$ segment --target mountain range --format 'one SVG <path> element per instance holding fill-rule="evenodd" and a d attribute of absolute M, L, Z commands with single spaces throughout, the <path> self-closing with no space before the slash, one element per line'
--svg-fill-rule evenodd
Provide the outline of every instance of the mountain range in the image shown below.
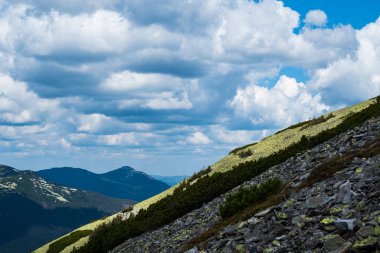
<path fill-rule="evenodd" d="M 125 166 L 107 173 L 97 174 L 84 169 L 67 167 L 55 168 L 37 171 L 38 175 L 49 181 L 62 185 L 99 193 L 111 197 L 129 199 L 137 201 L 141 201 L 157 194 L 169 188 L 167 184 L 163 183 L 144 173 L 136 170 L 128 166 Z"/>
<path fill-rule="evenodd" d="M 83 169 L 66 167 L 43 170 L 36 172 L 27 170 L 23 171 L 4 165 L 0 165 L 0 253 L 29 252 L 33 249 L 80 226 L 122 210 L 139 201 L 152 196 L 168 188 L 168 185 L 132 168 L 127 166 L 102 174 L 96 174 Z"/>

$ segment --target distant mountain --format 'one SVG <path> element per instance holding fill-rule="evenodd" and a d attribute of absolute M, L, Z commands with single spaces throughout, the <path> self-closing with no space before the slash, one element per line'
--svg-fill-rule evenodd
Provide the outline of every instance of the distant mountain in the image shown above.
<path fill-rule="evenodd" d="M 84 169 L 67 167 L 47 169 L 48 170 L 41 170 L 37 172 L 40 176 L 52 182 L 65 186 L 78 188 L 103 194 L 112 197 L 130 199 L 137 201 L 142 201 L 163 191 L 169 188 L 169 185 L 157 180 L 150 176 L 142 172 L 135 170 L 127 165 L 118 169 L 106 173 L 100 174 L 93 173 Z"/>
<path fill-rule="evenodd" d="M 93 220 L 98 219 L 112 213 L 119 211 L 133 203 L 133 201 L 108 197 L 102 195 L 73 188 L 56 185 L 40 177 L 37 173 L 30 171 L 22 171 L 0 164 L 0 252 L 4 253 L 9 252 L 29 252 L 33 249 L 52 239 Z"/>
<path fill-rule="evenodd" d="M 173 186 L 187 178 L 189 177 L 187 176 L 165 176 L 155 175 L 151 175 L 153 178 L 163 182 L 169 185 L 169 186 Z"/>

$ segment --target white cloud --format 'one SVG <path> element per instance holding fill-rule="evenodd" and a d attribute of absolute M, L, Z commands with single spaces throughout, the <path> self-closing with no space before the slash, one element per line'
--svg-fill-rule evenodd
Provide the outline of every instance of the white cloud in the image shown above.
<path fill-rule="evenodd" d="M 206 135 L 201 132 L 198 131 L 193 133 L 189 136 L 188 136 L 186 140 L 188 144 L 189 143 L 195 145 L 206 145 L 210 143 L 211 143 L 211 141 Z"/>
<path fill-rule="evenodd" d="M 307 24 L 317 26 L 325 26 L 328 20 L 325 12 L 321 10 L 312 10 L 307 13 L 305 18 L 304 21 Z"/>
<path fill-rule="evenodd" d="M 124 92 L 129 92 L 135 90 L 141 90 L 148 89 L 152 91 L 163 89 L 166 89 L 178 86 L 181 82 L 180 78 L 176 78 L 171 76 L 159 74 L 147 74 L 139 73 L 128 71 L 124 71 L 113 74 L 101 84 L 101 88 L 105 91 Z"/>
<path fill-rule="evenodd" d="M 239 88 L 236 95 L 231 102 L 231 105 L 235 112 L 236 116 L 249 119 L 254 125 L 262 125 L 276 127 L 282 127 L 297 122 L 311 118 L 328 110 L 329 108 L 320 101 L 320 95 L 315 96 L 311 95 L 303 83 L 298 83 L 294 78 L 290 78 L 282 75 L 273 88 L 262 87 L 254 84 L 249 85 L 245 88 Z"/>
<path fill-rule="evenodd" d="M 45 56 L 53 54 L 82 54 L 86 53 L 95 54 L 114 53 L 121 52 L 128 44 L 128 30 L 131 28 L 129 22 L 119 14 L 115 12 L 103 10 L 99 10 L 91 14 L 81 14 L 74 16 L 53 11 L 39 16 L 31 6 L 21 5 L 10 6 L 3 14 L 0 20 L 0 47 L 6 48 L 15 53 L 20 52 L 29 55 L 34 55 Z"/>
<path fill-rule="evenodd" d="M 145 106 L 146 108 L 155 109 L 167 110 L 172 109 L 189 109 L 193 107 L 192 103 L 190 102 L 186 93 L 183 93 L 180 97 L 176 96 L 173 96 L 173 94 L 168 94 L 169 96 L 161 98 L 155 98 L 150 100 L 146 102 Z"/>
<path fill-rule="evenodd" d="M 13 80 L 9 75 L 0 75 L 0 121 L 11 123 L 29 123 L 42 121 L 51 114 L 53 114 L 53 112 L 58 115 L 60 111 L 58 102 L 53 100 L 43 99 L 28 88 L 27 84 Z"/>
<path fill-rule="evenodd" d="M 334 61 L 325 68 L 321 68 L 314 72 L 310 81 L 311 87 L 321 93 L 323 99 L 330 104 L 336 104 L 337 102 L 352 103 L 358 102 L 380 94 L 380 84 L 379 80 L 380 72 L 379 68 L 380 64 L 380 17 L 376 22 L 369 24 L 362 29 L 356 32 L 356 36 L 359 46 L 355 55 L 347 57 Z"/>
<path fill-rule="evenodd" d="M 131 99 L 123 99 L 118 103 L 120 108 L 134 107 L 138 106 L 155 110 L 178 109 L 189 109 L 193 106 L 188 97 L 187 90 L 193 86 L 193 81 L 182 80 L 179 78 L 168 75 L 158 74 L 146 74 L 127 71 L 116 73 L 113 74 L 101 84 L 101 88 L 104 92 L 119 93 L 127 95 L 125 96 L 134 97 Z"/>

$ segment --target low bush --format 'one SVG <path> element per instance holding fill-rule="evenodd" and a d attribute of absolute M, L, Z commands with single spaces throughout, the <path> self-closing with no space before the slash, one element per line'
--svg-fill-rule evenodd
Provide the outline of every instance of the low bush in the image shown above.
<path fill-rule="evenodd" d="M 237 192 L 228 196 L 225 202 L 221 205 L 220 210 L 221 217 L 225 219 L 237 213 L 250 206 L 258 204 L 264 201 L 269 196 L 278 193 L 282 185 L 283 185 L 279 179 L 275 178 L 274 179 L 270 179 L 262 183 L 262 184 L 249 187 L 244 187 L 240 188 Z"/>
<path fill-rule="evenodd" d="M 75 231 L 64 237 L 56 241 L 49 245 L 49 247 L 47 253 L 58 253 L 60 252 L 68 246 L 76 242 L 82 238 L 87 236 L 91 234 L 92 232 L 92 230 L 77 230 L 79 231 Z"/>

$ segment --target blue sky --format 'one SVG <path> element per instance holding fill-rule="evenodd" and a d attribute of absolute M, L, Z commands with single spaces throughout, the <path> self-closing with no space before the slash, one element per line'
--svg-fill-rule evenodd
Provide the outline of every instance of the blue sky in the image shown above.
<path fill-rule="evenodd" d="M 41 169 L 60 166 L 82 167 L 97 172 L 103 172 L 127 165 L 151 174 L 172 175 L 190 174 L 217 161 L 235 147 L 256 141 L 288 125 L 379 95 L 380 91 L 380 2 L 371 0 L 355 1 L 332 0 L 240 1 L 224 0 L 189 1 L 91 0 L 76 1 L 20 0 L 0 0 L 0 162 L 21 169 Z"/>

